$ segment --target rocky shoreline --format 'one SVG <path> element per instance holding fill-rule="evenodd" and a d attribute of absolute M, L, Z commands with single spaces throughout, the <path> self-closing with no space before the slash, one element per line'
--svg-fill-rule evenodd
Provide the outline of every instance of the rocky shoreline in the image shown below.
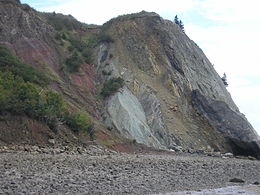
<path fill-rule="evenodd" d="M 259 185 L 260 179 L 260 161 L 254 160 L 232 158 L 228 157 L 222 158 L 203 155 L 180 153 L 132 154 L 119 153 L 100 146 L 91 145 L 87 147 L 65 146 L 56 147 L 24 146 L 0 147 L 0 194 L 58 194 L 56 193 L 79 194 L 154 194 L 190 190 L 210 189 L 239 184 L 247 185 L 252 184 Z"/>
<path fill-rule="evenodd" d="M 74 145 L 76 144 L 61 146 L 63 145 L 56 145 L 54 144 L 53 146 L 47 145 L 16 145 L 4 146 L 0 146 L 0 154 L 3 153 L 11 153 L 16 154 L 14 153 L 20 154 L 18 153 L 33 154 L 47 154 L 56 155 L 60 154 L 69 155 L 87 155 L 92 156 L 109 154 L 113 154 L 117 153 L 116 151 L 103 147 L 99 145 L 90 145 L 86 146 Z"/>

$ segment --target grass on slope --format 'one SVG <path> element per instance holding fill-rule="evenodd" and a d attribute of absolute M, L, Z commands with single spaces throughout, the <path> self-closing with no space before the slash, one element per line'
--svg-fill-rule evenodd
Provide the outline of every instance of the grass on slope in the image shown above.
<path fill-rule="evenodd" d="M 51 90 L 43 89 L 47 86 L 48 82 L 45 76 L 32 67 L 23 62 L 13 55 L 4 47 L 0 45 L 0 114 L 10 113 L 14 115 L 26 115 L 29 117 L 45 122 L 52 130 L 56 130 L 59 123 L 64 123 L 75 132 L 83 131 L 89 133 L 90 136 L 93 136 L 93 125 L 88 115 L 82 112 L 74 113 L 70 113 L 64 100 L 61 94 Z"/>

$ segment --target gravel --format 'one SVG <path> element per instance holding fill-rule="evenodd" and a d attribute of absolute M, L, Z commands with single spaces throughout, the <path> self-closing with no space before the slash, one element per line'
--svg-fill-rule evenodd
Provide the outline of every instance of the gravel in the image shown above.
<path fill-rule="evenodd" d="M 124 154 L 107 151 L 103 153 L 94 153 L 86 152 L 76 153 L 40 153 L 24 151 L 19 151 L 15 152 L 4 152 L 0 153 L 0 194 L 103 194 L 154 194 L 181 191 L 207 189 L 216 188 L 235 184 L 229 181 L 235 178 L 245 181 L 245 185 L 252 184 L 256 182 L 260 182 L 260 161 L 231 158 L 221 158 L 204 156 L 187 154 Z"/>

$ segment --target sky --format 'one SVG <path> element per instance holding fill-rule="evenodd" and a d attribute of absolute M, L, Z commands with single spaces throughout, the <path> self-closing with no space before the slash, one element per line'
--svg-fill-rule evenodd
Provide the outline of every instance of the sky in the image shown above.
<path fill-rule="evenodd" d="M 27 3 L 38 11 L 51 12 L 70 14 L 80 21 L 89 24 L 102 24 L 111 19 L 119 15 L 138 12 L 143 10 L 156 12 L 165 19 L 173 20 L 176 14 L 183 21 L 185 30 L 187 35 L 200 46 L 217 71 L 221 76 L 226 73 L 229 86 L 227 88 L 231 94 L 233 99 L 238 106 L 241 112 L 244 113 L 260 136 L 260 66 L 260 23 L 259 0 L 162 0 L 158 1 L 144 0 L 133 0 L 129 1 L 115 0 L 55 0 L 47 0 L 43 1 L 35 0 L 21 0 L 22 3 Z"/>

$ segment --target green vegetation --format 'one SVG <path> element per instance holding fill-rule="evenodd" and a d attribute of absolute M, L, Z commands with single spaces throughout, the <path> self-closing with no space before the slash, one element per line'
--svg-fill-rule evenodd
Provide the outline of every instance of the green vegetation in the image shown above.
<path fill-rule="evenodd" d="M 103 30 L 98 34 L 97 39 L 97 43 L 105 42 L 110 43 L 110 42 L 114 42 L 114 41 L 110 35 L 104 30 Z"/>
<path fill-rule="evenodd" d="M 93 64 L 93 51 L 94 47 L 96 47 L 98 43 L 103 42 L 113 42 L 112 38 L 106 33 L 102 32 L 97 35 L 95 34 L 86 36 L 83 38 L 78 37 L 75 35 L 71 33 L 62 31 L 56 34 L 56 40 L 66 40 L 68 41 L 70 45 L 68 47 L 69 52 L 73 52 L 73 53 L 70 57 L 66 59 L 65 63 L 67 67 L 67 69 L 70 73 L 79 71 L 80 65 L 83 61 L 89 64 Z"/>
<path fill-rule="evenodd" d="M 88 29 L 98 28 L 98 25 L 81 23 L 82 22 L 77 21 L 72 15 L 65 15 L 53 12 L 54 13 L 44 13 L 44 15 L 46 18 L 48 23 L 53 26 L 54 29 L 58 31 L 66 30 L 70 31 L 77 30 L 81 30 L 85 31 Z"/>
<path fill-rule="evenodd" d="M 184 25 L 182 21 L 180 20 L 179 19 L 177 15 L 176 15 L 174 19 L 174 22 L 180 27 L 183 32 L 185 32 L 184 27 Z"/>
<path fill-rule="evenodd" d="M 118 77 L 116 78 L 112 78 L 105 82 L 101 91 L 101 95 L 104 97 L 107 97 L 115 93 L 116 91 L 124 86 L 124 80 L 122 78 Z"/>
<path fill-rule="evenodd" d="M 83 56 L 86 63 L 91 64 L 93 63 L 93 50 L 91 48 L 87 47 L 82 51 L 82 56 Z"/>
<path fill-rule="evenodd" d="M 98 42 L 97 37 L 94 33 L 93 35 L 88 35 L 82 38 L 84 39 L 82 41 L 87 44 L 88 47 L 93 48 L 97 45 Z"/>
<path fill-rule="evenodd" d="M 70 35 L 68 40 L 73 48 L 74 48 L 80 52 L 82 52 L 86 46 L 87 47 L 89 46 L 84 42 L 78 38 L 74 37 L 71 35 Z"/>
<path fill-rule="evenodd" d="M 113 146 L 116 142 L 113 140 L 106 139 L 108 140 L 104 140 L 100 142 L 101 145 L 105 145 L 105 146 L 109 147 Z"/>
<path fill-rule="evenodd" d="M 80 131 L 87 133 L 93 138 L 94 134 L 93 124 L 90 119 L 90 118 L 87 114 L 80 112 L 73 114 L 67 114 L 64 119 L 65 119 L 66 123 L 73 131 L 78 133 Z"/>
<path fill-rule="evenodd" d="M 26 82 L 19 76 L 15 76 L 10 72 L 0 72 L 0 88 L 1 92 L 0 99 L 0 113 L 2 114 L 6 112 L 16 115 L 22 115 L 24 114 L 32 118 L 38 119 L 44 121 L 53 129 L 54 122 L 59 118 L 60 118 L 65 111 L 65 104 L 63 99 L 60 94 L 52 91 L 45 91 L 31 82 Z"/>
<path fill-rule="evenodd" d="M 226 74 L 224 73 L 222 78 L 220 79 L 224 82 L 223 83 L 227 88 L 228 84 Z"/>
<path fill-rule="evenodd" d="M 61 39 L 66 40 L 68 35 L 67 35 L 66 31 L 60 31 L 56 33 L 55 38 L 55 39 L 60 41 L 63 40 Z"/>
<path fill-rule="evenodd" d="M 5 72 L 10 72 L 15 76 L 20 76 L 25 82 L 29 82 L 37 84 L 41 86 L 46 86 L 48 82 L 47 81 L 47 77 L 43 74 L 36 70 L 32 67 L 27 64 L 26 64 L 20 60 L 16 57 L 11 54 L 6 48 L 0 45 L 0 71 Z"/>
<path fill-rule="evenodd" d="M 65 61 L 66 69 L 69 73 L 78 72 L 80 67 L 81 63 L 84 62 L 91 64 L 93 63 L 93 56 L 92 58 L 93 51 L 92 51 L 94 46 L 91 45 L 86 43 L 84 38 L 83 40 L 79 37 L 78 37 L 74 34 L 68 31 L 60 31 L 56 33 L 55 38 L 56 40 L 60 42 L 60 45 L 64 46 L 66 43 L 68 52 L 72 53 Z M 90 35 L 88 41 L 92 44 L 96 41 L 92 40 L 91 42 Z"/>
<path fill-rule="evenodd" d="M 150 12 L 142 11 L 138 13 L 128 14 L 121 15 L 114 18 L 113 18 L 107 22 L 102 26 L 105 26 L 106 27 L 110 25 L 114 22 L 119 21 L 131 20 L 131 19 L 144 17 L 149 16 L 160 16 L 154 12 Z"/>
<path fill-rule="evenodd" d="M 93 32 L 88 30 L 98 26 L 89 25 L 78 22 L 77 20 L 70 15 L 67 16 L 53 12 L 52 14 L 45 14 L 48 23 L 53 26 L 56 31 L 55 39 L 58 41 L 60 46 L 64 47 L 64 51 L 70 54 L 68 58 L 64 60 L 66 67 L 66 69 L 69 73 L 78 72 L 80 68 L 81 62 L 85 62 L 89 64 L 93 64 L 93 50 L 99 43 L 104 42 L 110 43 L 114 41 L 104 28 L 99 32 Z"/>
<path fill-rule="evenodd" d="M 81 132 L 79 131 L 87 132 L 92 138 L 94 134 L 92 122 L 87 114 L 81 113 L 71 114 L 68 109 L 63 97 L 59 93 L 49 90 L 42 89 L 42 86 L 46 86 L 45 77 L 28 65 L 22 62 L 17 58 L 11 55 L 9 51 L 2 46 L 0 48 L 0 92 L 0 116 L 9 113 L 16 115 L 26 115 L 31 118 L 45 122 L 52 130 L 56 130 L 58 123 L 64 123 L 75 132 Z"/>
<path fill-rule="evenodd" d="M 79 54 L 77 54 L 79 53 L 75 51 L 69 58 L 67 58 L 65 63 L 67 68 L 67 69 L 70 73 L 77 72 L 79 71 L 80 65 L 82 62 L 82 60 Z"/>
<path fill-rule="evenodd" d="M 109 131 L 112 131 L 113 129 L 113 127 L 112 126 L 108 126 L 105 128 Z"/>
<path fill-rule="evenodd" d="M 102 74 L 106 76 L 110 76 L 112 73 L 111 69 L 110 71 L 102 70 Z"/>
<path fill-rule="evenodd" d="M 69 15 L 68 16 L 60 14 L 56 14 L 54 11 L 52 14 L 46 14 L 47 18 L 47 22 L 51 25 L 52 25 L 54 29 L 58 31 L 65 30 L 77 30 L 83 28 L 83 24 L 77 21 L 73 16 Z"/>

